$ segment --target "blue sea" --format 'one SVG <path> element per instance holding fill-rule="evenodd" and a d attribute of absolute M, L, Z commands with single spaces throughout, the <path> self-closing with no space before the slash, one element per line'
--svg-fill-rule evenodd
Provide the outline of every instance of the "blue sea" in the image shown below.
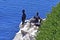
<path fill-rule="evenodd" d="M 0 40 L 12 40 L 15 36 L 16 34 L 19 30 L 19 24 L 21 21 L 22 11 L 24 8 L 26 12 L 25 12 L 27 16 L 26 20 L 27 19 L 31 19 L 30 18 L 36 15 L 36 12 L 39 12 L 39 16 L 42 18 L 46 18 L 46 15 L 50 12 L 52 11 L 52 7 L 55 6 L 56 6 L 56 3 L 57 5 L 59 1 L 60 3 L 60 0 L 0 0 Z"/>

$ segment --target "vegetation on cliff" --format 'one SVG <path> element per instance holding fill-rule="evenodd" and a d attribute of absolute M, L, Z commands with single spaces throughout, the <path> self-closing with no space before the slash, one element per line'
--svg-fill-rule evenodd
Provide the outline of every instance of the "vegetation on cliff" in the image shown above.
<path fill-rule="evenodd" d="M 39 29 L 40 32 L 37 34 L 36 40 L 60 40 L 60 3 L 55 6 L 57 7 L 52 7 L 52 12 L 50 12 L 47 16 L 46 20 L 42 22 L 42 24 L 40 28 Z"/>

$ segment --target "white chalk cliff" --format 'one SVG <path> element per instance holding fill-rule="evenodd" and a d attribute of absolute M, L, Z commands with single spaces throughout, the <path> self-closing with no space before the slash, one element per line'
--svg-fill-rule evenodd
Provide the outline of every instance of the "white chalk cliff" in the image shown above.
<path fill-rule="evenodd" d="M 19 26 L 20 29 L 18 33 L 16 33 L 16 35 L 13 40 L 35 40 L 35 37 L 38 30 L 39 26 L 33 25 L 36 23 L 30 23 L 31 18 L 30 20 L 26 20 L 24 25 L 22 25 L 22 21 Z M 45 20 L 44 18 L 43 20 Z M 40 25 L 40 22 L 39 23 Z"/>

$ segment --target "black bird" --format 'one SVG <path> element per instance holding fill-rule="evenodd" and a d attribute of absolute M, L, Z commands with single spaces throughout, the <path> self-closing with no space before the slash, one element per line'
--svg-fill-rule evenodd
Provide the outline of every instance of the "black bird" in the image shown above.
<path fill-rule="evenodd" d="M 24 8 L 22 11 L 23 15 L 22 13 L 22 24 L 26 23 L 25 22 L 26 16 Z"/>

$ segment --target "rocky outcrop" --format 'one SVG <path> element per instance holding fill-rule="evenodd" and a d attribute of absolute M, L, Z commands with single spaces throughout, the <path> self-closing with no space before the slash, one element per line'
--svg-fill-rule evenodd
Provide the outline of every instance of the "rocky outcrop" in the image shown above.
<path fill-rule="evenodd" d="M 39 26 L 36 26 L 35 23 L 30 22 L 31 18 L 30 20 L 26 20 L 24 25 L 22 25 L 22 21 L 19 26 L 20 28 L 19 32 L 17 33 L 16 34 L 16 35 L 13 40 L 35 40 L 35 37 L 38 30 Z M 40 22 L 36 23 L 39 24 L 40 24 Z M 44 18 L 43 20 L 45 20 Z"/>

